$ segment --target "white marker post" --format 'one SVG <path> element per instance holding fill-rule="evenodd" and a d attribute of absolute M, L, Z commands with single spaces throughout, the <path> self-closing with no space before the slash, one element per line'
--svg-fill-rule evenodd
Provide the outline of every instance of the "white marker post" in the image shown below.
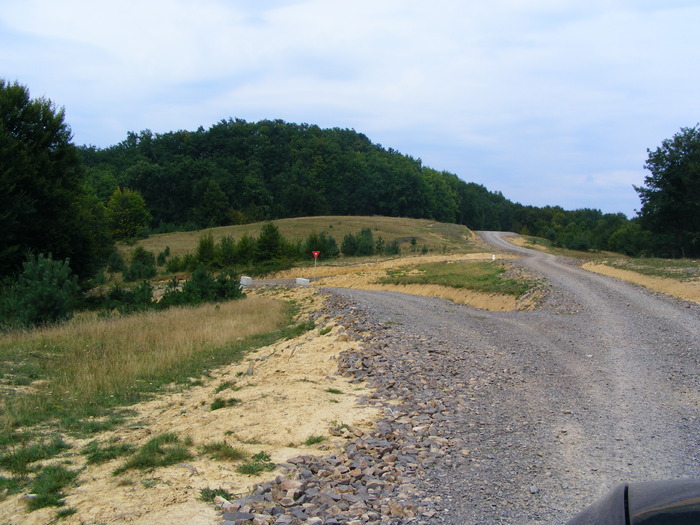
<path fill-rule="evenodd" d="M 314 280 L 316 280 L 316 274 L 317 260 L 320 254 L 320 251 L 312 251 L 312 253 L 314 257 Z"/>

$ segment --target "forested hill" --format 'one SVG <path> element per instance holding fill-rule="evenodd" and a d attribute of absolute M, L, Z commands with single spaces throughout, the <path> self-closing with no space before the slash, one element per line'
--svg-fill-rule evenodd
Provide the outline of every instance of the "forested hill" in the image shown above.
<path fill-rule="evenodd" d="M 129 134 L 123 142 L 105 149 L 81 147 L 90 183 L 104 203 L 118 186 L 141 192 L 152 217 L 155 232 L 179 228 L 195 228 L 298 216 L 339 215 L 378 215 L 433 219 L 443 222 L 464 224 L 472 229 L 507 230 L 545 236 L 570 247 L 608 249 L 631 252 L 625 245 L 631 238 L 627 231 L 631 226 L 624 214 L 603 214 L 597 210 L 566 211 L 559 207 L 536 208 L 515 203 L 481 185 L 463 181 L 454 174 L 425 167 L 419 160 L 373 143 L 363 134 L 347 129 L 322 129 L 315 125 L 287 123 L 279 120 L 254 123 L 230 119 L 194 132 L 182 131 L 154 134 L 147 130 Z M 611 236 L 617 244 L 610 245 Z"/>
<path fill-rule="evenodd" d="M 314 125 L 286 123 L 278 120 L 251 123 L 241 120 L 227 120 L 214 125 L 208 130 L 182 131 L 159 134 L 144 131 L 138 134 L 130 133 L 125 141 L 104 150 L 82 149 L 94 185 L 107 197 L 117 185 L 140 191 L 155 221 L 176 224 L 193 222 L 198 226 L 214 226 L 239 221 L 253 221 L 299 216 L 332 215 L 371 215 L 402 216 L 468 224 L 473 227 L 493 227 L 511 222 L 505 200 L 500 194 L 491 193 L 482 186 L 465 183 L 452 174 L 427 168 L 418 160 L 372 143 L 365 135 L 346 129 L 322 129 Z"/>

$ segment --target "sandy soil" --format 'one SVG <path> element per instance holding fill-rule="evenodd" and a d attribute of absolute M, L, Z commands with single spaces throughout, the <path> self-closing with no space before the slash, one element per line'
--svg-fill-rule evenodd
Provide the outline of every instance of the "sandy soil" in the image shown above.
<path fill-rule="evenodd" d="M 359 347 L 332 318 L 318 322 L 315 329 L 295 339 L 285 341 L 260 349 L 241 362 L 212 372 L 211 377 L 202 378 L 203 385 L 160 397 L 135 407 L 138 413 L 127 425 L 98 437 L 101 444 L 110 440 L 140 446 L 155 436 L 169 431 L 193 440 L 196 457 L 185 464 L 158 469 L 153 472 L 130 471 L 115 477 L 111 472 L 122 463 L 117 459 L 104 465 L 86 467 L 79 476 L 79 486 L 70 490 L 65 506 L 77 509 L 77 513 L 60 521 L 69 524 L 128 523 L 148 525 L 180 523 L 209 524 L 217 522 L 217 513 L 213 505 L 198 500 L 202 488 L 222 488 L 234 494 L 244 494 L 253 484 L 279 476 L 279 470 L 256 477 L 243 476 L 234 471 L 238 464 L 206 458 L 196 447 L 204 444 L 223 441 L 254 454 L 265 450 L 276 463 L 300 454 L 327 454 L 341 443 L 342 439 L 329 437 L 329 427 L 345 424 L 362 428 L 370 426 L 377 417 L 375 409 L 358 407 L 357 396 L 369 393 L 362 385 L 350 384 L 345 379 L 335 375 L 337 355 L 344 350 Z M 27 514 L 22 496 L 13 496 L 0 503 L 0 524 L 46 524 L 54 518 L 57 508 L 45 508 Z M 295 300 L 309 310 L 317 309 L 322 299 L 313 289 L 294 289 L 276 293 L 281 298 Z M 84 467 L 84 457 L 77 452 L 90 440 L 74 441 L 70 454 L 59 459 L 69 461 L 72 469 Z M 215 397 L 241 399 L 240 405 L 212 411 L 209 406 Z M 312 435 L 327 436 L 327 441 L 307 447 L 302 443 Z M 233 381 L 240 390 L 215 391 L 225 381 Z M 327 393 L 328 388 L 340 390 L 342 394 Z M 252 365 L 253 375 L 244 375 Z M 323 328 L 331 332 L 320 335 Z"/>
<path fill-rule="evenodd" d="M 527 310 L 535 307 L 537 298 L 533 295 L 518 299 L 513 296 L 481 293 L 468 290 L 436 285 L 396 285 L 376 284 L 379 279 L 386 276 L 388 270 L 411 265 L 439 262 L 492 261 L 493 253 L 476 253 L 474 254 L 446 255 L 430 255 L 363 263 L 349 266 L 320 266 L 316 268 L 316 278 L 313 282 L 313 286 L 322 287 L 332 287 L 374 290 L 394 291 L 423 296 L 442 298 L 461 304 L 466 304 L 479 308 L 492 311 L 504 311 Z M 282 278 L 301 277 L 299 268 L 280 273 L 275 277 Z M 304 277 L 313 277 L 314 269 L 304 270 Z M 498 259 L 511 258 L 499 254 Z"/>

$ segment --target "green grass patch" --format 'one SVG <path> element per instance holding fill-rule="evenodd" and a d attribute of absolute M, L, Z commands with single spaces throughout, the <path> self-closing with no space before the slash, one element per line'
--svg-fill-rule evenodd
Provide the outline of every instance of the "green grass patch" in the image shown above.
<path fill-rule="evenodd" d="M 320 335 L 325 335 L 331 332 L 332 328 L 330 327 L 326 327 L 322 329 L 319 332 Z"/>
<path fill-rule="evenodd" d="M 77 509 L 73 508 L 65 508 L 57 511 L 56 515 L 56 519 L 60 520 L 67 517 L 77 513 Z"/>
<path fill-rule="evenodd" d="M 242 401 L 240 399 L 234 398 L 225 399 L 217 397 L 211 404 L 210 407 L 212 411 L 227 407 L 239 405 Z"/>
<path fill-rule="evenodd" d="M 85 446 L 80 452 L 85 455 L 88 464 L 100 464 L 125 456 L 132 454 L 135 450 L 135 446 L 131 444 L 119 444 L 101 445 L 96 441 L 92 441 Z"/>
<path fill-rule="evenodd" d="M 24 476 L 33 471 L 31 464 L 38 461 L 51 458 L 71 447 L 59 436 L 54 436 L 49 442 L 41 441 L 37 443 L 16 446 L 0 457 L 0 467 L 16 476 Z"/>
<path fill-rule="evenodd" d="M 483 293 L 492 293 L 519 296 L 528 291 L 532 285 L 528 280 L 508 278 L 503 275 L 508 271 L 505 266 L 491 262 L 459 262 L 455 263 L 441 262 L 439 263 L 431 263 L 402 268 L 379 280 L 379 284 L 406 285 L 412 284 L 427 285 L 436 285 L 467 289 Z"/>
<path fill-rule="evenodd" d="M 325 392 L 336 395 L 340 395 L 344 393 L 340 390 L 335 388 L 327 388 L 325 391 Z"/>
<path fill-rule="evenodd" d="M 230 501 L 235 497 L 229 492 L 224 489 L 219 488 L 214 489 L 205 488 L 200 491 L 200 501 L 211 502 L 218 496 Z"/>
<path fill-rule="evenodd" d="M 24 485 L 23 481 L 16 477 L 9 477 L 0 476 L 0 491 L 6 491 L 6 495 L 10 495 L 19 493 Z"/>
<path fill-rule="evenodd" d="M 304 442 L 304 445 L 309 446 L 320 443 L 328 439 L 324 436 L 316 435 L 311 435 L 313 436 L 309 436 Z"/>
<path fill-rule="evenodd" d="M 30 492 L 36 496 L 27 501 L 27 506 L 30 511 L 49 506 L 63 506 L 63 499 L 67 496 L 63 493 L 63 489 L 72 484 L 76 478 L 78 473 L 75 471 L 70 471 L 62 466 L 48 466 L 38 473 L 31 485 Z"/>
<path fill-rule="evenodd" d="M 175 433 L 164 433 L 150 440 L 144 445 L 120 467 L 114 470 L 114 476 L 131 469 L 150 470 L 160 467 L 176 464 L 184 461 L 190 459 L 192 455 L 187 446 Z"/>
<path fill-rule="evenodd" d="M 250 461 L 239 466 L 236 471 L 241 474 L 255 476 L 267 471 L 275 471 L 276 465 L 270 461 L 270 457 L 266 452 L 261 452 L 252 456 L 251 461 Z"/>
<path fill-rule="evenodd" d="M 135 415 L 134 410 L 115 410 L 105 413 L 105 409 L 96 408 L 93 413 L 97 416 L 89 419 L 79 418 L 75 414 L 65 413 L 59 420 L 59 426 L 67 431 L 74 436 L 82 438 L 111 430 L 120 425 L 125 421 L 126 417 Z"/>
<path fill-rule="evenodd" d="M 215 393 L 219 393 L 225 390 L 230 389 L 235 390 L 240 388 L 235 386 L 236 385 L 235 381 L 226 381 L 219 384 L 215 390 Z"/>
<path fill-rule="evenodd" d="M 313 321 L 311 321 L 300 323 L 293 327 L 289 330 L 289 334 L 287 338 L 291 339 L 299 336 L 315 328 L 315 324 Z"/>
<path fill-rule="evenodd" d="M 248 454 L 244 451 L 238 448 L 232 446 L 224 442 L 216 442 L 214 443 L 206 444 L 201 447 L 202 451 L 214 458 L 220 460 L 235 461 L 242 460 L 248 457 Z"/>

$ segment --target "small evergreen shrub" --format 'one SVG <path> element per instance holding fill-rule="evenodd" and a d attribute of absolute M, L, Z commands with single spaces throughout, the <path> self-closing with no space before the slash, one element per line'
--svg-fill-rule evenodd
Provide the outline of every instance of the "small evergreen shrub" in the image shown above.
<path fill-rule="evenodd" d="M 125 282 L 131 282 L 145 279 L 149 279 L 155 276 L 157 272 L 156 265 L 156 259 L 153 253 L 139 246 L 140 247 L 136 247 L 132 255 L 131 265 L 124 271 L 123 275 Z"/>
<path fill-rule="evenodd" d="M 235 274 L 223 272 L 214 277 L 205 267 L 201 266 L 192 274 L 190 279 L 179 290 L 175 281 L 171 283 L 158 304 L 159 308 L 166 308 L 174 306 L 195 305 L 207 302 L 217 302 L 241 298 L 245 296 L 240 289 L 239 277 Z"/>
<path fill-rule="evenodd" d="M 385 250 L 385 254 L 390 255 L 398 255 L 400 252 L 400 246 L 398 241 L 394 240 L 386 246 Z"/>
<path fill-rule="evenodd" d="M 177 255 L 168 259 L 165 264 L 167 272 L 172 273 L 176 273 L 184 270 L 183 260 Z"/>
<path fill-rule="evenodd" d="M 164 266 L 166 263 L 167 259 L 170 255 L 170 250 L 169 246 L 166 246 L 166 247 L 163 251 L 159 253 L 156 259 L 156 262 L 158 266 Z"/>
<path fill-rule="evenodd" d="M 122 272 L 126 270 L 127 267 L 123 258 L 119 252 L 115 250 L 109 256 L 107 260 L 107 270 L 112 273 Z"/>
<path fill-rule="evenodd" d="M 199 263 L 210 268 L 216 259 L 216 246 L 212 234 L 208 234 L 200 237 L 196 251 L 196 258 Z"/>
<path fill-rule="evenodd" d="M 6 288 L 0 301 L 0 321 L 3 325 L 10 326 L 30 327 L 66 321 L 71 318 L 77 303 L 79 288 L 77 278 L 71 271 L 68 260 L 62 261 L 53 260 L 50 255 L 39 254 L 38 256 L 31 255 L 23 265 L 23 271 L 15 282 L 11 284 Z"/>

